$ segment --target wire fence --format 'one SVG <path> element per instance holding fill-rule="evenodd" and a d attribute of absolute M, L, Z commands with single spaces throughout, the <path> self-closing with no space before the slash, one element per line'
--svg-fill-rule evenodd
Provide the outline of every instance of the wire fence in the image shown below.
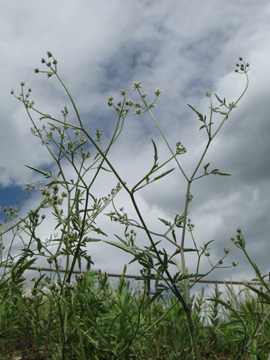
<path fill-rule="evenodd" d="M 223 280 L 203 279 L 199 279 L 191 278 L 188 280 L 192 283 L 195 282 L 199 283 L 212 284 L 218 284 L 241 285 L 249 285 L 258 283 L 257 279 L 247 281 L 243 280 L 236 280 L 238 281 L 230 280 Z M 26 269 L 29 270 L 40 271 L 51 272 L 55 272 L 66 273 L 66 269 L 56 269 L 49 267 L 43 267 L 31 266 Z M 124 274 L 124 278 L 130 279 L 145 280 L 145 278 L 141 275 Z M 123 276 L 123 274 L 117 273 L 110 273 L 104 272 L 104 275 L 105 273 L 107 277 L 115 278 L 119 278 Z M 73 270 L 73 274 L 84 274 L 91 269 L 89 263 L 87 265 L 87 270 L 83 271 L 84 270 Z M 0 264 L 0 267 L 4 267 L 9 268 L 13 267 L 15 265 L 5 264 Z M 93 269 L 92 271 L 96 272 L 97 274 L 102 273 L 101 269 L 96 269 L 98 270 Z M 270 272 L 265 276 L 268 276 L 268 281 L 270 284 Z M 170 279 L 164 278 L 164 280 L 168 280 Z"/>

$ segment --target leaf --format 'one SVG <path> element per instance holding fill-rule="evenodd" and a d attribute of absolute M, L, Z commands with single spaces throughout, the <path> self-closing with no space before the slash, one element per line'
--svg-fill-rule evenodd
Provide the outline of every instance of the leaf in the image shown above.
<path fill-rule="evenodd" d="M 188 104 L 187 104 L 198 116 L 200 121 L 204 122 L 204 118 L 202 114 L 198 112 L 195 108 Z"/>
<path fill-rule="evenodd" d="M 154 178 L 152 181 L 153 182 L 160 179 L 165 176 L 172 172 L 175 168 L 173 168 L 169 170 L 165 172 L 164 172 L 160 175 Z"/>
<path fill-rule="evenodd" d="M 217 94 L 215 94 L 216 97 L 218 101 L 222 104 L 225 102 L 223 101 L 219 98 Z M 224 100 L 225 100 L 225 99 L 224 98 Z"/>
<path fill-rule="evenodd" d="M 246 286 L 256 293 L 266 301 L 266 303 L 268 303 L 269 305 L 270 301 L 270 296 L 267 295 L 267 294 L 260 290 L 255 287 L 252 286 L 247 284 Z"/>
<path fill-rule="evenodd" d="M 89 237 L 87 237 L 82 240 L 85 242 L 99 242 L 103 240 L 101 239 Z"/>
<path fill-rule="evenodd" d="M 207 125 L 202 125 L 199 129 L 200 130 L 207 127 L 205 126 Z"/>
<path fill-rule="evenodd" d="M 168 221 L 164 219 L 160 218 L 157 218 L 167 226 L 171 226 L 171 223 Z"/>
<path fill-rule="evenodd" d="M 191 248 L 184 248 L 183 251 L 186 252 L 192 252 L 193 251 L 198 252 L 199 250 Z"/>
<path fill-rule="evenodd" d="M 206 172 L 208 167 L 209 167 L 210 163 L 207 163 L 204 167 L 205 172 Z"/>
<path fill-rule="evenodd" d="M 45 176 L 46 177 L 52 177 L 51 171 L 50 173 L 49 173 L 45 171 L 38 169 L 28 165 L 24 165 L 29 168 L 30 168 L 30 169 L 35 171 Z"/>
<path fill-rule="evenodd" d="M 205 247 L 209 247 L 207 246 L 216 240 L 211 240 L 204 244 Z"/>
<path fill-rule="evenodd" d="M 118 235 L 114 234 L 124 245 L 128 246 L 128 242 L 120 237 Z"/>
<path fill-rule="evenodd" d="M 104 241 L 107 243 L 114 246 L 119 248 L 133 255 L 137 255 L 137 251 L 128 246 L 126 246 L 123 244 L 118 243 L 113 241 Z"/>
<path fill-rule="evenodd" d="M 157 148 L 154 141 L 152 140 L 154 139 L 151 139 L 154 149 L 154 164 L 156 165 L 157 164 L 158 156 Z"/>
<path fill-rule="evenodd" d="M 214 169 L 211 173 L 211 174 L 223 176 L 231 176 L 231 174 L 223 172 L 222 172 L 218 169 Z"/>
<path fill-rule="evenodd" d="M 204 274 L 198 274 L 200 273 L 192 274 L 193 273 L 189 274 L 183 275 L 180 276 L 178 281 L 181 281 L 185 279 L 196 279 L 198 277 L 203 277 L 206 275 Z"/>
<path fill-rule="evenodd" d="M 18 278 L 21 277 L 25 270 L 26 270 L 33 264 L 34 264 L 37 259 L 38 258 L 35 258 L 31 260 L 24 262 L 26 258 L 25 256 L 22 256 L 17 262 L 14 267 L 13 266 L 11 277 L 12 275 L 12 280 L 15 282 L 16 279 L 20 279 Z M 16 272 L 15 270 L 16 268 Z"/>
<path fill-rule="evenodd" d="M 103 235 L 107 237 L 107 234 L 105 233 L 99 228 L 92 227 L 91 230 L 97 232 L 99 234 Z"/>
<path fill-rule="evenodd" d="M 37 244 L 37 249 L 39 253 L 40 253 L 43 246 L 40 239 L 38 238 L 36 238 Z"/>

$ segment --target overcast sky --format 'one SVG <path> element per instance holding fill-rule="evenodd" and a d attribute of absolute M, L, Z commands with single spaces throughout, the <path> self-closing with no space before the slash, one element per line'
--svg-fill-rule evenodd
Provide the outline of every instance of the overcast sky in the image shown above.
<path fill-rule="evenodd" d="M 238 227 L 242 228 L 250 255 L 264 274 L 269 273 L 270 241 L 269 161 L 270 145 L 270 41 L 270 1 L 241 0 L 237 1 L 163 0 L 63 1 L 1 1 L 0 24 L 0 121 L 1 125 L 0 140 L 1 151 L 0 170 L 0 207 L 20 204 L 23 198 L 22 186 L 39 180 L 37 175 L 23 165 L 27 164 L 36 167 L 53 167 L 50 157 L 30 131 L 31 124 L 22 106 L 10 93 L 11 88 L 19 94 L 21 80 L 32 89 L 32 96 L 40 110 L 60 116 L 62 108 L 69 104 L 56 80 L 32 72 L 35 67 L 41 68 L 40 60 L 49 49 L 56 57 L 60 74 L 74 97 L 87 129 L 94 131 L 103 128 L 105 141 L 113 130 L 115 117 L 107 105 L 107 97 L 111 95 L 120 99 L 119 90 L 128 89 L 128 97 L 135 97 L 132 88 L 133 81 L 142 81 L 144 92 L 151 94 L 159 87 L 163 92 L 154 113 L 173 148 L 180 140 L 188 150 L 180 159 L 189 177 L 207 141 L 206 132 L 199 130 L 200 124 L 196 116 L 186 104 L 190 104 L 208 116 L 209 104 L 206 91 L 217 94 L 229 102 L 237 100 L 245 85 L 245 77 L 234 72 L 238 57 L 242 56 L 250 65 L 250 85 L 246 94 L 214 140 L 203 164 L 211 162 L 211 167 L 230 173 L 232 177 L 210 176 L 197 181 L 192 188 L 193 200 L 190 206 L 190 217 L 195 224 L 194 234 L 199 246 L 210 240 L 215 240 L 210 250 L 214 260 L 222 257 L 224 247 L 232 247 L 226 265 L 233 260 L 240 261 L 237 268 L 216 271 L 211 278 L 226 279 L 231 275 L 233 280 L 250 279 L 255 275 L 250 266 L 230 240 Z M 130 187 L 139 181 L 152 164 L 153 154 L 151 139 L 157 144 L 161 160 L 169 157 L 169 153 L 149 114 L 138 118 L 130 115 L 121 138 L 112 150 L 111 159 Z M 138 193 L 138 200 L 147 223 L 153 231 L 166 231 L 157 218 L 173 219 L 175 214 L 183 211 L 186 182 L 176 169 L 169 177 Z M 100 243 L 94 243 L 88 248 L 96 267 L 108 272 L 121 272 L 124 265 L 132 259 L 119 250 Z M 114 228 L 104 217 L 99 222 L 113 239 L 113 233 L 123 234 L 122 227 Z M 109 178 L 96 184 L 99 195 L 106 195 L 115 181 L 109 182 Z M 125 195 L 121 193 L 116 205 L 132 211 Z M 44 239 L 55 232 L 47 223 L 40 235 Z M 139 265 L 128 266 L 127 273 L 139 273 Z M 37 205 L 37 196 L 27 203 L 27 209 Z M 194 255 L 188 257 L 188 269 L 194 267 Z M 204 260 L 201 270 L 206 271 L 208 263 Z M 162 246 L 171 251 L 171 247 L 163 241 Z M 186 247 L 193 247 L 188 237 Z M 143 236 L 140 241 L 148 242 Z"/>

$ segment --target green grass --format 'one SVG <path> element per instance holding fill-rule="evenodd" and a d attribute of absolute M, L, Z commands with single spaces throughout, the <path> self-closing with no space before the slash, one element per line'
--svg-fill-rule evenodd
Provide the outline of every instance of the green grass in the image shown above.
<path fill-rule="evenodd" d="M 77 276 L 76 282 L 62 287 L 52 283 L 45 277 L 39 282 L 35 281 L 31 292 L 25 293 L 21 283 L 17 286 L 10 282 L 2 283 L 0 310 L 0 343 L 1 359 L 56 359 L 130 359 L 137 360 L 147 359 L 157 360 L 192 359 L 193 355 L 190 343 L 190 337 L 183 308 L 174 296 L 163 296 L 151 302 L 146 295 L 146 289 L 140 289 L 131 294 L 126 284 L 124 277 L 120 279 L 118 285 L 114 287 L 104 275 L 89 271 L 85 275 Z M 235 360 L 245 345 L 263 321 L 264 315 L 270 308 L 262 305 L 257 297 L 247 290 L 238 294 L 228 285 L 228 293 L 221 294 L 217 286 L 208 301 L 203 289 L 196 297 L 191 295 L 192 314 L 201 353 L 203 359 L 226 359 Z M 241 359 L 267 359 L 270 343 L 270 319 L 268 318 L 255 340 Z M 225 307 L 221 304 L 230 301 L 230 307 Z M 45 291 L 49 287 L 49 292 Z"/>

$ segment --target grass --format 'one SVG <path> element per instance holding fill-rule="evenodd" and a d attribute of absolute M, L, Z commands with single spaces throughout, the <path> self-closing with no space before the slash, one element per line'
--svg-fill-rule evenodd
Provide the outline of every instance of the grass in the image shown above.
<path fill-rule="evenodd" d="M 9 281 L 2 286 L 0 309 L 1 318 L 0 341 L 1 360 L 20 359 L 28 360 L 35 359 L 115 359 L 152 360 L 165 359 L 172 360 L 193 358 L 189 332 L 182 306 L 172 294 L 163 296 L 151 301 L 146 295 L 146 289 L 139 289 L 131 294 L 123 276 L 119 281 L 117 286 L 113 286 L 105 275 L 90 271 L 77 277 L 75 282 L 62 287 L 50 282 L 49 277 L 43 277 L 42 281 L 34 281 L 31 291 L 26 292 L 23 286 L 13 286 Z M 238 294 L 231 286 L 227 286 L 227 291 L 223 295 L 216 286 L 210 298 L 205 295 L 203 288 L 197 296 L 191 296 L 192 315 L 202 359 L 226 359 L 235 360 L 247 342 L 262 322 L 265 314 L 269 309 L 269 304 L 266 308 L 256 296 L 246 289 Z M 260 332 L 242 359 L 268 359 L 270 342 L 270 319 L 268 318 Z M 222 302 L 230 302 L 230 307 L 223 307 Z M 261 357 L 254 357 L 257 352 Z"/>

